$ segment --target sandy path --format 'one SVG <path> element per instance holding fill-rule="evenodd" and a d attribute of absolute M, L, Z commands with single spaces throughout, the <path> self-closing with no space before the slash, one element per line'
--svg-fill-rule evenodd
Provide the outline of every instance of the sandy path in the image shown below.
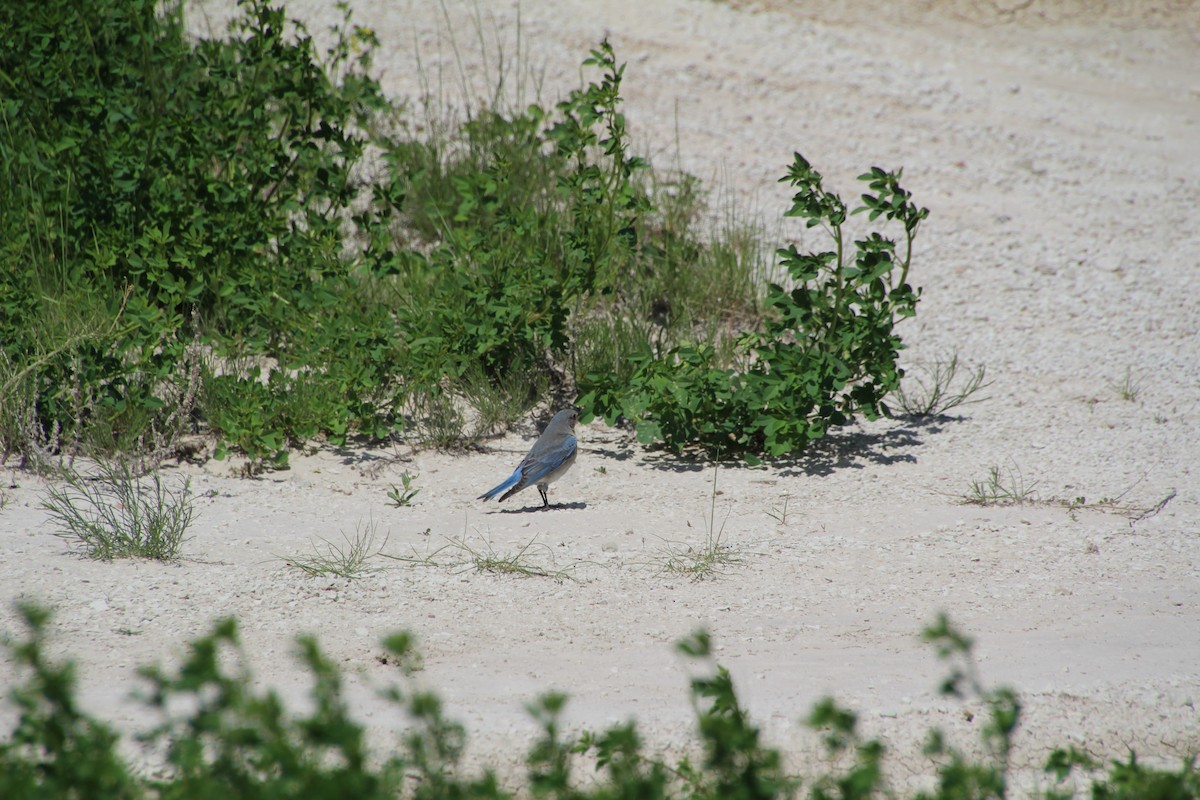
<path fill-rule="evenodd" d="M 12 598 L 36 597 L 58 607 L 56 650 L 80 658 L 88 707 L 126 726 L 142 721 L 126 699 L 135 665 L 173 657 L 218 614 L 237 614 L 261 678 L 298 695 L 306 685 L 289 654 L 294 634 L 311 630 L 347 668 L 369 724 L 390 731 L 397 722 L 364 688 L 396 674 L 376 660 L 380 635 L 404 627 L 419 635 L 427 667 L 420 679 L 440 692 L 471 733 L 472 755 L 493 762 L 512 757 L 511 740 L 533 733 L 521 706 L 546 688 L 569 691 L 571 721 L 594 728 L 635 715 L 653 747 L 684 748 L 691 724 L 684 665 L 671 653 L 673 640 L 707 626 L 767 737 L 801 763 L 817 746 L 797 721 L 826 692 L 862 711 L 864 728 L 899 747 L 898 781 L 922 768 L 915 745 L 934 723 L 972 742 L 974 725 L 934 690 L 943 670 L 916 634 L 941 609 L 976 637 L 984 677 L 1019 688 L 1027 710 L 1017 761 L 1036 766 L 1051 747 L 1073 743 L 1101 754 L 1171 758 L 1200 749 L 1200 452 L 1200 237 L 1194 214 L 1200 183 L 1200 12 L 1182 3 L 1150 15 L 1133 2 L 1098 20 L 1069 3 L 1042 3 L 1013 16 L 979 3 L 850 4 L 834 14 L 782 2 L 738 6 L 680 0 L 523 3 L 521 41 L 550 101 L 574 87 L 583 55 L 607 32 L 625 62 L 629 122 L 645 151 L 723 186 L 782 236 L 800 236 L 777 220 L 788 198 L 774 181 L 799 149 L 848 197 L 856 174 L 872 164 L 905 167 L 906 184 L 930 210 L 913 273 L 925 293 L 917 319 L 903 331 L 914 362 L 955 350 L 995 379 L 986 400 L 957 417 L 925 425 L 878 423 L 844 430 L 795 464 L 763 470 L 728 469 L 718 475 L 717 521 L 741 562 L 716 579 L 695 583 L 660 570 L 667 549 L 703 542 L 713 472 L 648 456 L 599 423 L 583 430 L 580 463 L 552 494 L 575 507 L 532 515 L 481 505 L 472 498 L 509 471 L 529 442 L 514 434 L 479 456 L 357 451 L 297 458 L 291 471 L 245 482 L 218 461 L 190 471 L 202 510 L 182 565 L 89 563 L 67 554 L 38 505 L 43 486 L 19 474 L 0 517 L 0 625 L 13 629 Z M 431 553 L 454 537 L 507 555 L 532 542 L 529 559 L 573 579 L 523 578 L 398 563 L 357 582 L 303 577 L 278 560 L 370 520 L 389 533 L 390 554 Z M 388 48 L 379 61 L 389 92 L 420 94 L 412 46 L 421 47 L 426 78 L 445 65 L 445 92 L 458 86 L 445 25 L 453 25 L 468 79 L 484 86 L 468 5 L 357 0 L 356 21 L 374 27 Z M 1177 492 L 1161 513 L 1132 525 L 1122 516 L 1045 504 L 1013 508 L 965 507 L 957 498 L 993 464 L 1017 470 L 1041 497 L 1116 496 L 1145 507 Z M 481 12 L 486 35 L 515 55 L 515 5 L 496 3 Z M 404 469 L 420 473 L 416 507 L 388 508 L 384 491 Z M 323 28 L 332 3 L 296 1 L 288 12 Z M 1141 389 L 1127 402 L 1114 388 L 1128 370 Z M 789 498 L 786 525 L 770 517 Z"/>

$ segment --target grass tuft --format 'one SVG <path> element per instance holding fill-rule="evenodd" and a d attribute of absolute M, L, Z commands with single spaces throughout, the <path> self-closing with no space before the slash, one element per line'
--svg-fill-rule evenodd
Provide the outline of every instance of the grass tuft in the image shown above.
<path fill-rule="evenodd" d="M 1130 367 L 1126 367 L 1123 378 L 1118 381 L 1108 381 L 1107 385 L 1109 389 L 1120 397 L 1120 399 L 1126 402 L 1133 402 L 1137 400 L 1142 388 L 1142 379 L 1133 377 L 1132 370 Z"/>
<path fill-rule="evenodd" d="M 168 488 L 157 471 L 145 476 L 137 476 L 125 462 L 102 463 L 96 477 L 86 477 L 71 468 L 65 471 L 65 486 L 51 486 L 42 504 L 61 527 L 60 537 L 76 542 L 87 556 L 102 560 L 133 557 L 170 561 L 178 557 L 185 533 L 195 514 L 189 479 L 182 479 L 176 492 Z"/>
<path fill-rule="evenodd" d="M 552 557 L 553 551 L 535 536 L 514 552 L 498 552 L 489 540 L 480 535 L 483 546 L 477 547 L 469 543 L 465 536 L 450 538 L 447 543 L 431 551 L 419 553 L 414 548 L 410 555 L 402 556 L 383 554 L 384 557 L 413 565 L 438 568 L 447 568 L 458 573 L 471 571 L 525 577 L 547 577 L 557 581 L 574 580 L 569 569 L 558 569 L 544 565 L 533 557 L 535 553 L 540 552 Z"/>
<path fill-rule="evenodd" d="M 1036 500 L 1035 483 L 1027 484 L 1016 464 L 1004 473 L 998 465 L 990 467 L 986 479 L 972 481 L 963 499 L 964 503 L 983 506 L 1023 505 Z"/>
<path fill-rule="evenodd" d="M 571 577 L 567 571 L 550 568 L 538 563 L 532 556 L 534 552 L 542 552 L 552 556 L 549 546 L 533 538 L 514 552 L 498 552 L 489 540 L 483 538 L 483 548 L 477 549 L 470 545 L 465 538 L 450 539 L 449 547 L 461 553 L 464 558 L 459 565 L 480 572 L 528 577 L 548 577 L 560 581 Z"/>
<path fill-rule="evenodd" d="M 1130 519 L 1130 526 L 1158 514 L 1177 496 L 1177 490 L 1173 488 L 1156 503 L 1148 506 L 1127 502 L 1123 499 L 1133 487 L 1114 497 L 1103 496 L 1095 500 L 1089 500 L 1086 496 L 1080 495 L 1070 499 L 1054 498 L 1047 502 L 1066 507 L 1071 518 L 1075 521 L 1078 510 L 1096 511 L 1115 514 Z"/>
<path fill-rule="evenodd" d="M 897 390 L 895 395 L 897 404 L 906 415 L 914 417 L 938 416 L 960 406 L 981 401 L 987 398 L 973 396 L 979 391 L 991 385 L 991 381 L 985 381 L 986 367 L 982 365 L 972 370 L 958 388 L 953 388 L 959 373 L 958 355 L 956 351 L 948 358 L 939 358 L 931 364 L 918 364 L 914 366 L 915 373 L 904 376 L 905 380 Z M 906 389 L 904 383 L 909 383 Z"/>
<path fill-rule="evenodd" d="M 334 576 L 354 580 L 374 570 L 366 564 L 371 559 L 380 555 L 390 536 L 390 532 L 385 534 L 382 542 L 376 548 L 375 543 L 378 530 L 377 523 L 358 524 L 356 526 L 353 540 L 343 532 L 344 545 L 322 539 L 323 547 L 312 542 L 312 554 L 284 558 L 287 565 L 300 570 L 310 577 Z"/>
<path fill-rule="evenodd" d="M 733 546 L 723 540 L 725 529 L 731 509 L 727 509 L 719 529 L 715 523 L 718 467 L 714 464 L 713 480 L 708 513 L 704 520 L 706 536 L 703 544 L 696 546 L 675 542 L 666 542 L 666 549 L 661 559 L 662 571 L 687 577 L 694 581 L 700 581 L 723 573 L 728 567 L 741 563 L 741 558 Z"/>
<path fill-rule="evenodd" d="M 786 526 L 787 524 L 790 500 L 790 495 L 785 494 L 780 505 L 775 506 L 766 512 L 768 516 L 774 519 L 782 526 Z"/>

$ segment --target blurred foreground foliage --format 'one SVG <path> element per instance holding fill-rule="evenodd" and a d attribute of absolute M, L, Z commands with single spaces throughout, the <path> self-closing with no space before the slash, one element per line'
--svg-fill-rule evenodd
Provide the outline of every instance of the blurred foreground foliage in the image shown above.
<path fill-rule="evenodd" d="M 53 664 L 46 656 L 49 611 L 27 603 L 17 608 L 28 630 L 24 638 L 3 640 L 18 673 L 7 698 L 17 712 L 14 729 L 0 736 L 0 796 L 10 800 L 71 797 L 79 800 L 133 798 L 359 798 L 506 798 L 520 796 L 578 800 L 683 798 L 725 800 L 808 797 L 812 800 L 899 797 L 885 775 L 885 745 L 857 734 L 855 714 L 827 698 L 815 706 L 805 723 L 823 739 L 831 761 L 828 774 L 800 777 L 786 773 L 780 751 L 768 746 L 738 700 L 729 671 L 712 662 L 710 638 L 702 631 L 677 644 L 678 651 L 699 666 L 689 689 L 697 720 L 696 756 L 670 761 L 648 753 L 633 721 L 599 733 L 565 734 L 560 721 L 567 697 L 547 693 L 527 707 L 542 732 L 524 758 L 525 776 L 519 787 L 504 787 L 491 769 L 468 771 L 461 763 L 468 731 L 445 716 L 438 696 L 414 684 L 388 685 L 377 690 L 402 723 L 401 741 L 372 749 L 362 726 L 350 715 L 340 672 L 311 636 L 297 639 L 297 653 L 312 677 L 309 711 L 290 713 L 274 690 L 260 690 L 247 667 L 235 621 L 226 618 L 191 644 L 177 668 L 145 667 L 139 673 L 149 688 L 139 695 L 159 722 L 136 738 L 165 761 L 157 779 L 136 774 L 118 752 L 119 735 L 79 708 L 73 664 Z M 931 730 L 925 752 L 933 765 L 929 789 L 910 796 L 917 798 L 1004 798 L 1012 795 L 1009 758 L 1022 709 L 1013 690 L 985 688 L 974 675 L 970 641 L 942 618 L 924 632 L 952 668 L 943 692 L 970 696 L 987 709 L 981 728 L 985 756 L 974 760 L 950 744 L 939 730 Z M 1103 767 L 1073 747 L 1054 751 L 1047 760 L 1045 798 L 1194 798 L 1200 795 L 1200 777 L 1191 761 L 1172 771 L 1145 766 L 1133 755 Z M 383 641 L 390 661 L 403 668 L 420 662 L 411 637 L 400 632 Z"/>

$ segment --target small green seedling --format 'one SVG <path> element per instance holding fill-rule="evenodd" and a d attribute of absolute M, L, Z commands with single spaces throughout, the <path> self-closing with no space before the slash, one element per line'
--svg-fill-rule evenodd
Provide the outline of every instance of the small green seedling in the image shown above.
<path fill-rule="evenodd" d="M 420 490 L 412 487 L 414 482 L 418 476 L 406 472 L 401 475 L 401 486 L 392 484 L 390 489 L 387 493 L 387 497 L 391 500 L 394 507 L 409 507 L 413 505 L 413 501 Z"/>

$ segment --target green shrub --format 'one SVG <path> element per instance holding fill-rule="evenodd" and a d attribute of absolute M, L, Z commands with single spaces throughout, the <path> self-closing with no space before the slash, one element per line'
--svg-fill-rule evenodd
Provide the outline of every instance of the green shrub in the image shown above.
<path fill-rule="evenodd" d="M 105 0 L 81 5 L 67 0 L 15 0 L 0 7 L 0 69 L 7 86 L 0 107 L 0 344 L 5 392 L 19 396 L 21 408 L 0 419 L 3 449 L 29 457 L 55 451 L 128 452 L 180 419 L 220 436 L 219 455 L 236 448 L 248 457 L 247 472 L 286 466 L 288 451 L 320 436 L 339 443 L 352 433 L 382 438 L 413 422 L 419 433 L 430 428 L 419 409 L 480 401 L 484 425 L 433 440 L 453 445 L 513 419 L 550 393 L 566 401 L 574 393 L 576 368 L 625 361 L 607 342 L 620 330 L 623 354 L 655 337 L 667 343 L 728 303 L 713 293 L 744 292 L 733 305 L 755 307 L 748 238 L 708 248 L 693 228 L 704 200 L 693 179 L 652 179 L 644 161 L 630 152 L 619 96 L 624 72 L 606 41 L 586 61 L 600 76 L 552 108 L 478 109 L 460 126 L 435 127 L 423 140 L 408 136 L 404 108 L 383 96 L 369 72 L 375 36 L 343 19 L 327 52 L 319 53 L 304 27 L 264 0 L 247 0 L 226 38 L 191 40 L 183 30 L 181 7 L 152 0 Z M 196 353 L 203 353 L 204 386 L 195 409 L 179 404 L 190 392 Z M 523 396 L 512 389 L 513 375 L 530 376 Z M 663 333 L 664 306 L 671 306 L 672 334 Z"/>
<path fill-rule="evenodd" d="M 649 754 L 633 722 L 575 736 L 565 736 L 559 721 L 567 700 L 562 694 L 545 694 L 528 706 L 542 733 L 525 757 L 526 775 L 515 791 L 502 787 L 491 769 L 470 776 L 461 764 L 467 731 L 445 716 L 438 696 L 410 685 L 388 685 L 380 694 L 406 719 L 401 748 L 386 746 L 387 756 L 372 751 L 362 726 L 350 716 L 339 671 L 310 636 L 298 638 L 297 654 L 312 676 L 310 712 L 290 713 L 274 690 L 257 691 L 233 620 L 217 622 L 211 633 L 192 642 L 178 668 L 149 667 L 139 671 L 151 688 L 141 696 L 162 721 L 139 738 L 165 755 L 168 776 L 160 780 L 135 777 L 117 753 L 117 734 L 77 708 L 73 665 L 52 665 L 45 656 L 48 612 L 28 604 L 17 608 L 30 633 L 25 640 L 3 640 L 21 674 L 8 693 L 18 717 L 11 733 L 0 736 L 0 796 L 7 798 L 246 798 L 506 798 L 514 795 L 576 800 L 683 800 L 762 800 L 795 797 L 803 787 L 812 800 L 900 797 L 886 778 L 886 750 L 880 742 L 859 737 L 856 714 L 827 699 L 816 704 L 805 722 L 822 737 L 831 759 L 828 773 L 806 776 L 787 774 L 779 750 L 769 747 L 738 700 L 729 671 L 711 662 L 711 639 L 702 631 L 677 644 L 681 654 L 703 663 L 689 690 L 697 715 L 698 754 L 671 763 Z M 1011 689 L 984 687 L 975 672 L 970 640 L 941 618 L 924 634 L 952 666 L 942 691 L 972 694 L 989 714 L 982 728 L 986 755 L 975 761 L 950 745 L 937 730 L 930 731 L 931 788 L 911 796 L 925 800 L 1009 797 L 1008 759 L 1020 718 L 1020 705 Z M 1113 761 L 1104 774 L 1099 763 L 1072 747 L 1052 752 L 1044 770 L 1056 781 L 1045 798 L 1072 798 L 1064 781 L 1079 769 L 1088 775 L 1092 798 L 1200 798 L 1200 774 L 1188 760 L 1177 771 L 1147 767 L 1131 752 L 1127 761 Z M 406 676 L 421 663 L 409 634 L 395 634 L 383 641 L 389 658 Z M 595 766 L 593 775 L 576 777 L 582 754 Z"/>
<path fill-rule="evenodd" d="M 861 210 L 900 223 L 905 234 L 900 246 L 876 231 L 845 243 L 846 207 L 799 154 L 785 179 L 797 190 L 790 213 L 830 233 L 831 251 L 780 250 L 790 285 L 769 285 L 763 299 L 756 230 L 735 221 L 702 236 L 706 195 L 692 177 L 656 174 L 632 151 L 620 102 L 625 69 L 605 41 L 583 62 L 597 77 L 551 108 L 477 108 L 460 126 L 434 125 L 424 139 L 410 138 L 403 107 L 386 98 L 369 74 L 375 35 L 342 19 L 327 53 L 318 53 L 306 29 L 263 0 L 245 2 L 228 38 L 192 41 L 184 33 L 180 8 L 148 0 L 15 0 L 0 7 L 0 27 L 7 37 L 0 64 L 9 86 L 0 105 L 0 259 L 0 377 L 20 398 L 21 411 L 0 418 L 3 449 L 30 453 L 83 447 L 100 453 L 141 449 L 162 430 L 205 426 L 222 440 L 217 452 L 242 451 L 248 472 L 286 466 L 289 451 L 317 438 L 386 437 L 407 426 L 440 446 L 467 442 L 546 399 L 580 400 L 588 413 L 637 420 L 640 439 L 750 458 L 786 455 L 857 415 L 878 416 L 898 382 L 896 321 L 915 312 L 917 295 L 907 283 L 914 235 L 925 214 L 898 184 L 899 173 L 871 170 Z M 198 352 L 203 354 L 203 389 L 195 409 L 181 401 L 190 396 Z M 464 429 L 458 404 L 478 404 L 483 423 Z M 516 393 L 512 376 L 534 376 Z"/>
<path fill-rule="evenodd" d="M 5 241 L 0 284 L 0 343 L 17 369 L 33 368 L 37 422 L 42 431 L 89 428 L 99 423 L 119 429 L 109 448 L 131 447 L 122 416 L 135 421 L 163 410 L 163 397 L 178 387 L 188 346 L 203 336 L 215 361 L 251 354 L 315 365 L 349 362 L 331 357 L 355 322 L 336 324 L 354 287 L 351 261 L 346 258 L 343 229 L 349 205 L 361 191 L 353 172 L 366 147 L 365 125 L 390 107 L 368 75 L 372 37 L 361 29 L 338 29 L 334 48 L 321 59 L 305 29 L 262 0 L 246 3 L 229 39 L 190 41 L 184 32 L 180 7 L 151 0 L 103 0 L 87 3 L 14 1 L 0 9 L 6 45 L 0 53 L 0 72 L 6 79 L 0 130 L 4 193 L 0 207 L 0 236 Z M 326 380 L 329 399 L 300 427 L 283 414 L 274 435 L 297 440 L 364 420 L 373 434 L 390 411 L 362 400 L 361 378 L 338 373 Z M 93 329 L 108 328 L 106 336 L 77 336 L 69 328 L 36 321 L 61 318 L 64 303 L 96 319 Z"/>
<path fill-rule="evenodd" d="M 420 147 L 407 143 L 391 151 L 395 179 L 405 181 L 406 221 L 413 234 L 434 245 L 419 270 L 402 283 L 401 325 L 410 335 L 412 360 L 458 380 L 477 368 L 491 381 L 502 382 L 509 374 L 548 374 L 560 384 L 570 378 L 560 368 L 572 350 L 570 319 L 615 293 L 634 268 L 638 230 L 651 202 L 634 178 L 647 165 L 629 154 L 624 120 L 618 109 L 623 68 L 617 66 L 612 47 L 604 41 L 585 63 L 602 70 L 602 79 L 570 94 L 551 114 L 535 105 L 508 117 L 492 111 L 481 112 L 462 127 L 463 153 L 442 157 L 436 141 Z"/>
<path fill-rule="evenodd" d="M 61 666 L 50 664 L 45 655 L 45 627 L 50 617 L 50 612 L 32 605 L 17 607 L 31 634 L 26 641 L 3 638 L 13 660 L 30 673 L 23 682 L 10 684 L 8 699 L 19 714 L 14 730 L 0 740 L 0 796 L 22 800 L 54 799 L 70 797 L 86 800 L 141 798 L 146 794 L 117 752 L 118 735 L 108 726 L 91 718 L 77 706 L 75 667 L 70 663 Z"/>
<path fill-rule="evenodd" d="M 855 213 L 866 211 L 871 221 L 881 216 L 902 223 L 904 238 L 900 255 L 895 242 L 874 231 L 853 242 L 853 254 L 844 240 L 847 209 L 840 197 L 824 189 L 822 176 L 798 153 L 784 180 L 797 189 L 789 215 L 804 218 L 809 228 L 820 226 L 829 233 L 833 250 L 802 254 L 794 245 L 778 252 L 795 288 L 770 283 L 766 302 L 771 311 L 762 330 L 745 333 L 737 342 L 742 362 L 733 368 L 722 363 L 711 344 L 683 344 L 659 354 L 646 350 L 630 359 L 636 366 L 626 385 L 616 385 L 606 373 L 590 373 L 582 384 L 582 407 L 613 422 L 619 415 L 637 421 L 639 441 L 661 441 L 677 452 L 694 444 L 713 454 L 778 456 L 801 449 L 810 441 L 822 437 L 829 427 L 844 424 L 860 413 L 871 420 L 888 411 L 882 400 L 897 388 L 902 374 L 896 363 L 902 343 L 893 330 L 898 320 L 914 315 L 919 295 L 907 283 L 913 240 L 928 211 L 911 204 L 910 194 L 898 184 L 900 175 L 875 168 L 859 178 L 870 186 Z"/>

